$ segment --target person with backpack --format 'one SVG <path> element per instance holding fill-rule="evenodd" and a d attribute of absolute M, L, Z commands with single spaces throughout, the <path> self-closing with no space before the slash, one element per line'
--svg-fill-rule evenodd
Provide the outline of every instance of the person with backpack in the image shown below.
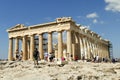
<path fill-rule="evenodd" d="M 34 51 L 33 55 L 34 61 L 34 65 L 38 65 L 39 53 L 37 49 L 37 47 Z"/>

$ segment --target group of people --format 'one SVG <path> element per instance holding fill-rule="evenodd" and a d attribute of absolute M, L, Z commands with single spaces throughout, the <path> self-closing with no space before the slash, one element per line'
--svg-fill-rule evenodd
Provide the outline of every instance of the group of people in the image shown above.
<path fill-rule="evenodd" d="M 92 57 L 92 59 L 85 59 L 85 57 L 84 53 L 83 55 L 82 53 L 82 60 L 84 63 L 84 59 L 85 60 L 88 62 L 90 62 L 90 61 L 95 63 L 104 62 L 108 62 L 108 58 L 104 58 L 103 56 L 103 58 L 98 56 L 98 55 Z M 114 63 L 114 60 L 113 61 Z"/>
<path fill-rule="evenodd" d="M 21 50 L 20 54 L 18 50 L 16 50 L 15 54 L 17 55 L 15 57 L 17 58 L 14 60 L 22 60 L 23 51 Z"/>
<path fill-rule="evenodd" d="M 39 56 L 40 54 L 37 48 L 36 47 L 33 53 L 33 55 L 34 65 L 38 65 Z M 44 53 L 44 58 L 47 62 L 48 61 L 52 62 L 55 56 L 54 56 L 52 52 L 50 53 L 46 53 L 48 52 Z M 15 55 L 15 60 L 19 60 L 18 61 L 22 60 L 23 51 L 21 50 L 20 54 L 18 50 L 16 50 Z"/>
<path fill-rule="evenodd" d="M 48 61 L 52 62 L 55 57 L 53 53 L 52 52 L 50 53 L 45 52 L 44 54 L 44 58 L 47 62 Z"/>
<path fill-rule="evenodd" d="M 44 55 L 44 60 L 51 62 L 52 62 L 55 56 L 54 55 L 52 52 L 50 53 L 45 52 Z M 36 48 L 33 53 L 34 63 L 34 65 L 38 65 L 39 56 L 40 54 L 37 48 Z"/>

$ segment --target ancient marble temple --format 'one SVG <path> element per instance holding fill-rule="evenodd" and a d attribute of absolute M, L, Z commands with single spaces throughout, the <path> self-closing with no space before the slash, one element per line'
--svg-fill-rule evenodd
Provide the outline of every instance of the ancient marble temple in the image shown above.
<path fill-rule="evenodd" d="M 40 24 L 28 26 L 24 26 L 23 24 L 19 24 L 7 30 L 9 38 L 9 45 L 8 56 L 8 60 L 14 60 L 15 58 L 15 51 L 20 49 L 19 45 L 22 45 L 21 48 L 23 52 L 23 55 L 22 60 L 33 60 L 33 52 L 35 48 L 35 36 L 38 36 L 38 50 L 40 53 L 40 58 L 41 60 L 44 59 L 43 40 L 43 34 L 46 33 L 48 34 L 47 47 L 47 51 L 48 53 L 53 52 L 53 41 L 52 34 L 53 32 L 57 32 L 58 36 L 57 38 L 58 42 L 57 44 L 57 48 L 58 49 L 54 50 L 55 58 L 68 57 L 72 55 L 72 59 L 74 60 L 76 56 L 80 59 L 81 59 L 83 54 L 85 57 L 85 59 L 92 59 L 93 57 L 98 55 L 99 57 L 104 58 L 102 57 L 108 58 L 110 57 L 109 46 L 109 41 L 105 39 L 104 40 L 101 36 L 94 32 L 80 25 L 78 25 L 73 21 L 71 17 L 64 17 L 60 18 L 57 18 L 56 21 L 47 23 Z M 63 47 L 63 37 L 65 37 L 62 33 L 63 33 L 64 30 L 66 32 L 66 48 Z"/>

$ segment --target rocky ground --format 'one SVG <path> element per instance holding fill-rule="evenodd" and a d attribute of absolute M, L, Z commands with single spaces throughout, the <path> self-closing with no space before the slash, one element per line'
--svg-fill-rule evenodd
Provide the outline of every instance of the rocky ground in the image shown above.
<path fill-rule="evenodd" d="M 63 65 L 59 65 L 55 63 L 51 62 L 48 62 L 40 61 L 38 66 L 34 66 L 33 61 L 13 61 L 10 62 L 6 61 L 0 61 L 0 80 L 120 80 L 120 63 L 114 63 L 116 64 L 110 63 L 97 63 L 85 62 L 79 61 L 81 62 L 70 62 L 67 64 Z"/>

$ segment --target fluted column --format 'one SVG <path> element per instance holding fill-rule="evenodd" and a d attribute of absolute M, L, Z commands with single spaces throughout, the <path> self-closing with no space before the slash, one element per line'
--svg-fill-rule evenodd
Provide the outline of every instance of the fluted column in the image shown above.
<path fill-rule="evenodd" d="M 104 44 L 103 45 L 103 54 L 106 59 L 105 49 Z"/>
<path fill-rule="evenodd" d="M 75 47 L 76 42 L 75 37 L 75 32 L 72 32 L 72 58 L 74 61 L 75 57 L 75 52 L 76 54 Z"/>
<path fill-rule="evenodd" d="M 62 31 L 59 31 L 58 34 L 58 58 L 61 58 L 63 55 L 63 44 L 62 35 Z"/>
<path fill-rule="evenodd" d="M 95 45 L 92 41 L 93 52 L 92 50 L 93 54 L 93 58 L 94 57 L 96 56 L 95 51 Z"/>
<path fill-rule="evenodd" d="M 34 44 L 34 35 L 31 35 L 30 38 L 30 60 L 33 60 L 33 56 L 34 48 L 35 47 Z"/>
<path fill-rule="evenodd" d="M 72 44 L 71 35 L 71 31 L 69 29 L 67 32 L 67 53 L 71 55 L 72 53 Z"/>
<path fill-rule="evenodd" d="M 81 60 L 84 55 L 85 58 L 85 48 L 84 39 L 83 35 L 80 35 L 81 39 Z"/>
<path fill-rule="evenodd" d="M 14 56 L 16 61 L 16 51 L 18 50 L 19 52 L 19 40 L 16 36 L 15 41 L 15 52 L 14 50 L 15 55 Z"/>
<path fill-rule="evenodd" d="M 43 52 L 43 35 L 41 34 L 39 34 L 39 49 L 40 55 L 40 59 L 44 59 Z"/>
<path fill-rule="evenodd" d="M 81 57 L 80 47 L 81 49 L 80 45 L 79 34 L 80 33 L 76 33 L 76 46 L 79 46 L 75 48 L 77 49 L 77 52 L 78 53 L 76 53 L 78 57 L 79 60 Z"/>
<path fill-rule="evenodd" d="M 49 32 L 48 35 L 48 53 L 51 53 L 52 51 L 52 32 Z"/>
<path fill-rule="evenodd" d="M 28 50 L 27 48 L 28 52 L 28 59 L 30 59 L 30 40 L 26 43 L 28 43 L 27 46 Z"/>
<path fill-rule="evenodd" d="M 90 48 L 89 46 L 90 50 L 90 59 L 93 59 L 94 58 L 93 51 L 92 40 L 90 38 Z"/>
<path fill-rule="evenodd" d="M 27 60 L 27 36 L 23 36 L 23 60 Z"/>
<path fill-rule="evenodd" d="M 87 51 L 88 59 L 90 59 L 90 54 L 91 56 L 90 51 L 90 43 L 88 42 L 90 42 L 88 38 L 87 41 Z"/>
<path fill-rule="evenodd" d="M 80 43 L 80 54 L 81 52 L 80 56 L 81 55 L 80 59 L 82 59 L 83 49 L 84 45 L 83 47 L 82 36 L 79 37 Z M 81 34 L 80 33 L 80 35 L 81 35 Z"/>
<path fill-rule="evenodd" d="M 105 58 L 104 53 L 103 43 L 102 45 L 101 43 L 101 54 L 103 58 Z"/>
<path fill-rule="evenodd" d="M 100 53 L 99 49 L 100 50 L 99 42 L 97 42 L 97 48 L 98 56 L 101 57 Z"/>
<path fill-rule="evenodd" d="M 19 49 L 19 39 L 17 37 L 15 40 L 15 51 Z"/>
<path fill-rule="evenodd" d="M 100 52 L 100 46 L 98 41 L 98 44 L 97 49 L 99 57 L 101 57 Z"/>
<path fill-rule="evenodd" d="M 102 53 L 102 48 L 101 43 L 99 44 L 100 48 L 99 52 L 101 57 L 102 58 L 103 58 Z"/>
<path fill-rule="evenodd" d="M 13 60 L 13 39 L 11 38 L 9 38 L 9 46 L 8 59 L 9 61 Z"/>
<path fill-rule="evenodd" d="M 97 57 L 97 44 L 95 42 L 95 54 Z"/>
<path fill-rule="evenodd" d="M 84 50 L 85 60 L 87 57 L 87 51 L 86 42 L 85 38 L 86 39 L 84 36 L 83 38 Z"/>

